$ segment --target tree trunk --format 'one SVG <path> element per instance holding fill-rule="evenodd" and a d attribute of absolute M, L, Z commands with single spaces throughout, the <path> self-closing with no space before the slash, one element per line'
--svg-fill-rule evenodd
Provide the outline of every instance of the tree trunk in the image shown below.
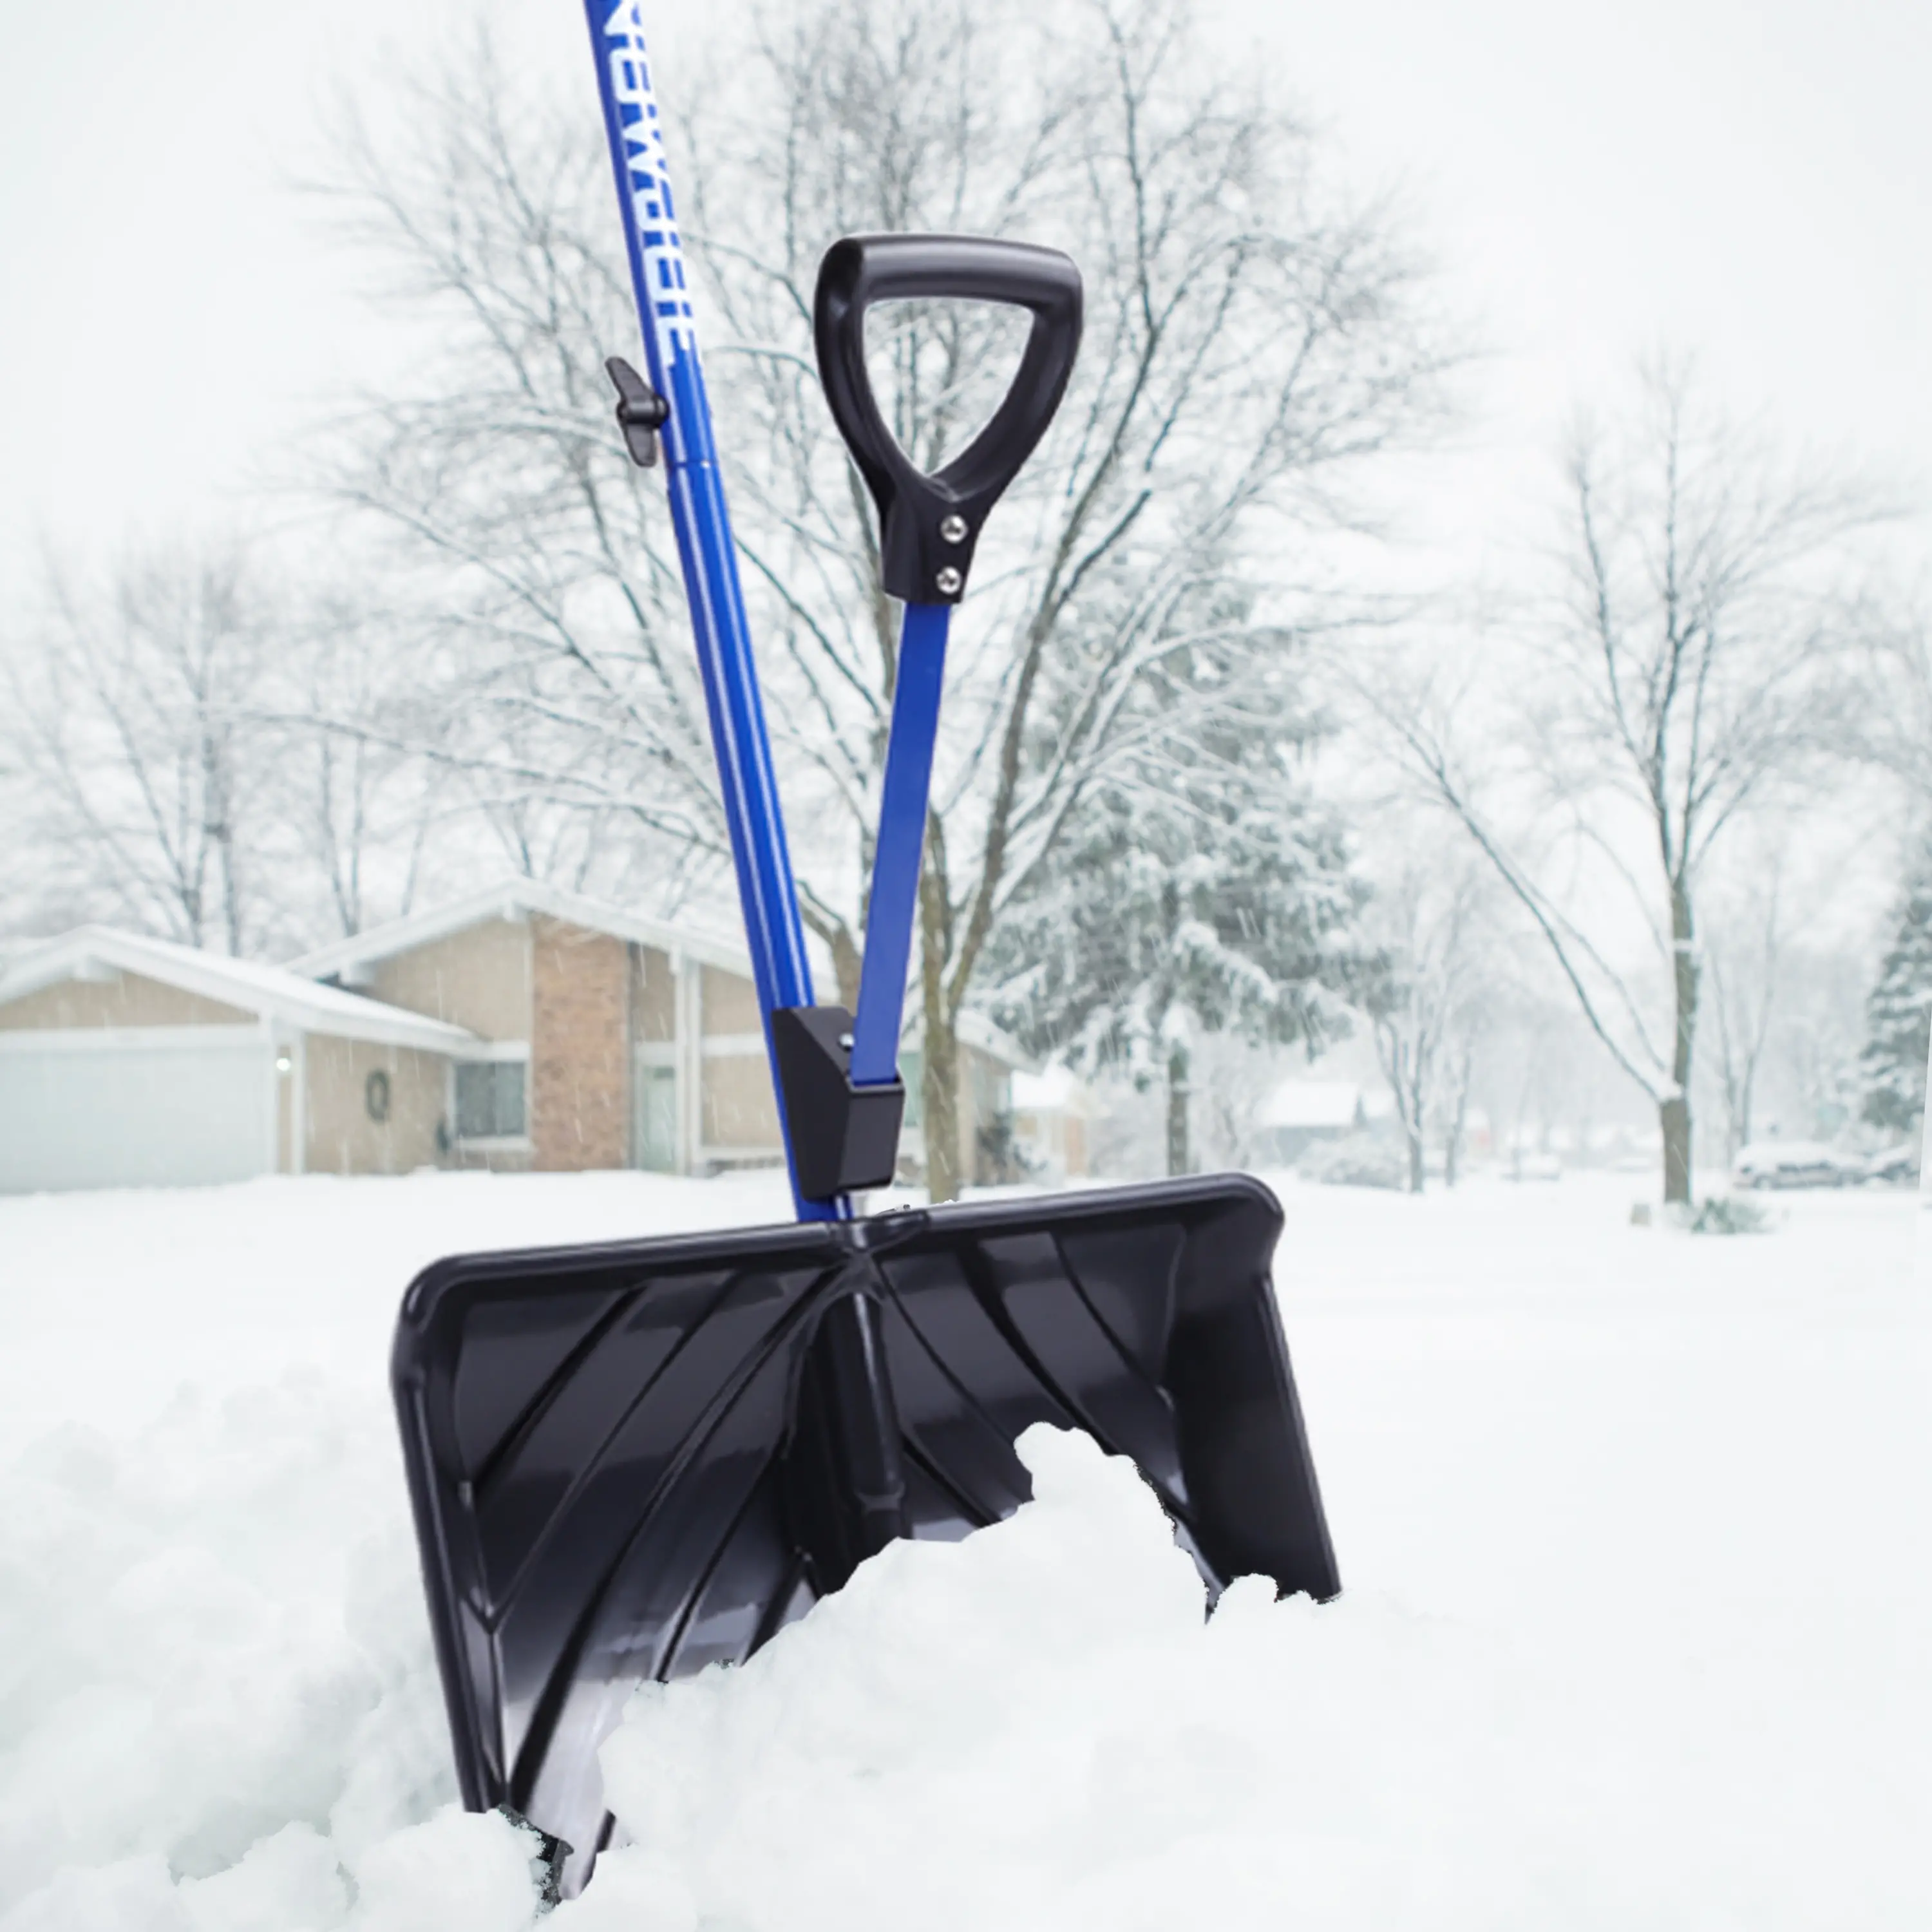
<path fill-rule="evenodd" d="M 956 1036 L 950 1023 L 942 1014 L 935 1019 L 929 1006 L 926 1026 L 922 1088 L 928 1190 L 932 1203 L 956 1200 L 965 1178 L 962 1162 L 958 1101 L 958 1054 Z"/>
<path fill-rule="evenodd" d="M 1167 1066 L 1166 1144 L 1167 1171 L 1169 1176 L 1183 1176 L 1192 1172 L 1190 1130 L 1190 1081 L 1191 1059 L 1188 1048 L 1183 1043 L 1170 1045 Z"/>
<path fill-rule="evenodd" d="M 1466 1128 L 1466 1118 L 1472 1074 L 1472 1053 L 1466 1053 L 1457 1070 L 1454 1103 L 1444 1144 L 1444 1189 L 1453 1190 L 1458 1182 L 1462 1151 Z"/>
<path fill-rule="evenodd" d="M 838 1003 L 856 1013 L 863 958 L 859 945 L 855 942 L 849 927 L 842 922 L 832 931 L 828 942 L 832 957 Z"/>
<path fill-rule="evenodd" d="M 1691 1198 L 1691 1120 L 1688 1099 L 1680 1096 L 1660 1102 L 1659 1114 L 1663 1138 L 1664 1198 L 1666 1203 L 1688 1204 Z"/>
<path fill-rule="evenodd" d="M 946 884 L 929 851 L 920 881 L 920 963 L 923 1036 L 922 1098 L 928 1192 L 933 1204 L 956 1199 L 964 1180 L 958 1114 L 958 1051 L 954 1016 L 946 992 Z"/>
<path fill-rule="evenodd" d="M 1681 874 L 1672 880 L 1671 895 L 1675 1028 L 1672 1073 L 1675 1093 L 1660 1102 L 1660 1120 L 1664 1144 L 1664 1193 L 1666 1203 L 1688 1204 L 1692 1197 L 1693 1126 L 1689 1094 L 1699 998 L 1699 976 L 1694 941 L 1694 923 L 1688 883 Z"/>
<path fill-rule="evenodd" d="M 239 957 L 242 951 L 241 895 L 236 860 L 235 818 L 224 763 L 220 749 L 204 733 L 202 754 L 202 838 L 214 847 L 220 876 L 224 926 L 230 956 Z"/>
<path fill-rule="evenodd" d="M 1408 1192 L 1419 1196 L 1425 1191 L 1426 1166 L 1424 1141 L 1420 1126 L 1406 1130 L 1408 1159 Z"/>

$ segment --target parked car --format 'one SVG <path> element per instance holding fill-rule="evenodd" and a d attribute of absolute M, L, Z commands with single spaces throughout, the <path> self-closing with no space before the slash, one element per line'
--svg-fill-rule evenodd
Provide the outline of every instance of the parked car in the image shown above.
<path fill-rule="evenodd" d="M 1918 1149 L 1909 1143 L 1882 1149 L 1868 1157 L 1863 1164 L 1861 1178 L 1869 1184 L 1915 1186 L 1919 1179 L 1920 1160 Z"/>
<path fill-rule="evenodd" d="M 1732 1165 L 1733 1184 L 1758 1190 L 1841 1186 L 1864 1179 L 1863 1162 L 1824 1143 L 1810 1142 L 1753 1143 L 1741 1150 Z"/>

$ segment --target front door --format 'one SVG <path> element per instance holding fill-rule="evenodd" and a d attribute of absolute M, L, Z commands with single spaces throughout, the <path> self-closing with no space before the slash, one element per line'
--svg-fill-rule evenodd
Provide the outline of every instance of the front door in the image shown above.
<path fill-rule="evenodd" d="M 656 1064 L 640 1054 L 633 1084 L 634 1105 L 633 1144 L 635 1166 L 646 1171 L 670 1173 L 679 1172 L 677 1072 L 674 1064 Z"/>

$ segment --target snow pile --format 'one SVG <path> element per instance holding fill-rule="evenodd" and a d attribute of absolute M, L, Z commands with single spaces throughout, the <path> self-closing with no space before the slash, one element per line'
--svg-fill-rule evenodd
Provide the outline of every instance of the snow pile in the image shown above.
<path fill-rule="evenodd" d="M 124 1443 L 74 1424 L 41 1439 L 8 1472 L 0 1500 L 0 1928 L 19 1932 L 513 1932 L 531 1919 L 530 1844 L 500 1818 L 472 1819 L 454 1809 L 449 1754 L 389 1420 L 377 1403 L 301 1372 L 216 1403 L 184 1391 L 155 1422 Z"/>
<path fill-rule="evenodd" d="M 0 1923 L 26 1932 L 530 1932 L 536 1908 L 533 1838 L 494 1814 L 473 1816 L 452 1805 L 430 1820 L 376 1842 L 355 1861 L 352 1881 L 359 1891 L 353 1907 L 336 1850 L 310 1826 L 294 1823 L 255 1844 L 236 1865 L 204 1879 L 172 1880 L 166 1859 L 152 1854 L 74 1874 L 34 1894 Z"/>
<path fill-rule="evenodd" d="M 1578 1175 L 1546 1191 L 1478 1185 L 1420 1200 L 1286 1182 L 1288 1330 L 1348 1591 L 1322 1608 L 1238 1586 L 1211 1618 L 1148 1492 L 1082 1439 L 1030 1436 L 1040 1501 L 962 1545 L 897 1546 L 744 1668 L 647 1695 L 610 1747 L 610 1786 L 632 1835 L 584 1898 L 539 1920 L 526 1837 L 458 1810 L 386 1378 L 394 1310 L 409 1274 L 437 1253 L 777 1219 L 778 1182 L 666 1182 L 652 1176 L 435 1176 L 385 1182 L 283 1181 L 190 1192 L 0 1201 L 0 1932 L 1028 1932 L 1031 1927 L 1390 1932 L 1787 1932 L 1932 1926 L 1932 1298 L 1912 1280 L 1912 1204 L 1851 1192 L 1790 1201 L 1788 1223 L 1762 1241 L 1682 1241 L 1630 1226 L 1628 1183 Z"/>
<path fill-rule="evenodd" d="M 1513 1760 L 1503 1680 L 1481 1636 L 1358 1598 L 1321 1610 L 1252 1580 L 1234 1586 L 1208 1622 L 1202 1584 L 1145 1485 L 1084 1438 L 1036 1428 L 1022 1441 L 1037 1498 L 1012 1520 L 959 1544 L 898 1544 L 742 1668 L 642 1692 L 604 1755 L 610 1796 L 634 1844 L 606 1856 L 591 1891 L 551 1919 L 556 1932 L 862 1932 L 916 1924 L 925 1932 L 1126 1932 L 1209 1918 L 1225 1932 L 1279 1924 L 1287 1904 L 1303 1927 L 1433 1924 L 1444 1897 L 1480 1901 L 1486 1925 L 1535 1924 L 1534 1889 L 1513 1844 L 1547 1767 Z M 454 1810 L 446 1736 L 387 1418 L 316 1375 L 212 1402 L 188 1394 L 124 1445 L 76 1425 L 44 1440 L 14 1468 L 4 1495 L 11 1537 L 0 1575 L 0 1706 L 10 1748 L 0 1772 L 0 1932 L 524 1932 L 536 1922 L 531 1842 L 502 1820 Z"/>
<path fill-rule="evenodd" d="M 602 1755 L 608 1799 L 636 1843 L 606 1855 L 585 1898 L 558 1912 L 556 1932 L 692 1932 L 700 1925 L 758 1932 L 1127 1932 L 1209 1924 L 1219 1929 L 1547 1924 L 1526 1845 L 1550 1826 L 1550 1766 L 1510 1756 L 1505 1693 L 1482 1642 L 1371 1602 L 1279 1602 L 1265 1580 L 1238 1582 L 1207 1620 L 1203 1588 L 1150 1492 L 1126 1462 L 1105 1457 L 1088 1439 L 1036 1426 L 1021 1439 L 1036 1499 L 1011 1520 L 958 1544 L 898 1544 L 742 1666 L 641 1691 Z"/>

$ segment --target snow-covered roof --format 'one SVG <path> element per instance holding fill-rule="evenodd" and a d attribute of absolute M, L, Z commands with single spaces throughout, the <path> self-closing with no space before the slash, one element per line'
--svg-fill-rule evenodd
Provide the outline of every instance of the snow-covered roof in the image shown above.
<path fill-rule="evenodd" d="M 749 977 L 752 971 L 749 955 L 740 944 L 698 929 L 645 917 L 610 903 L 530 879 L 514 876 L 437 907 L 382 923 L 289 961 L 287 970 L 319 980 L 448 937 L 488 919 L 541 914 L 593 932 L 599 932 Z"/>
<path fill-rule="evenodd" d="M 1040 1064 L 1012 1036 L 980 1013 L 968 1010 L 961 1012 L 956 1023 L 956 1034 L 961 1042 L 976 1048 L 1015 1070 L 1016 1076 L 1039 1074 Z M 910 1036 L 916 1041 L 923 1029 L 916 1022 Z"/>
<path fill-rule="evenodd" d="M 1346 1128 L 1354 1124 L 1361 1102 L 1360 1089 L 1353 1082 L 1300 1080 L 1284 1081 L 1269 1096 L 1260 1111 L 1258 1124 L 1264 1128 Z"/>
<path fill-rule="evenodd" d="M 1097 1118 L 1102 1111 L 1087 1084 L 1064 1066 L 1052 1066 L 1040 1072 L 1016 1072 L 1012 1078 L 1012 1106 L 1016 1109 L 1034 1112 L 1059 1112 L 1081 1118 Z"/>
<path fill-rule="evenodd" d="M 172 942 L 102 927 L 86 926 L 16 958 L 0 977 L 0 1003 L 106 968 L 154 980 L 308 1032 L 458 1054 L 481 1043 L 467 1029 L 326 986 L 286 969 L 215 954 Z"/>

